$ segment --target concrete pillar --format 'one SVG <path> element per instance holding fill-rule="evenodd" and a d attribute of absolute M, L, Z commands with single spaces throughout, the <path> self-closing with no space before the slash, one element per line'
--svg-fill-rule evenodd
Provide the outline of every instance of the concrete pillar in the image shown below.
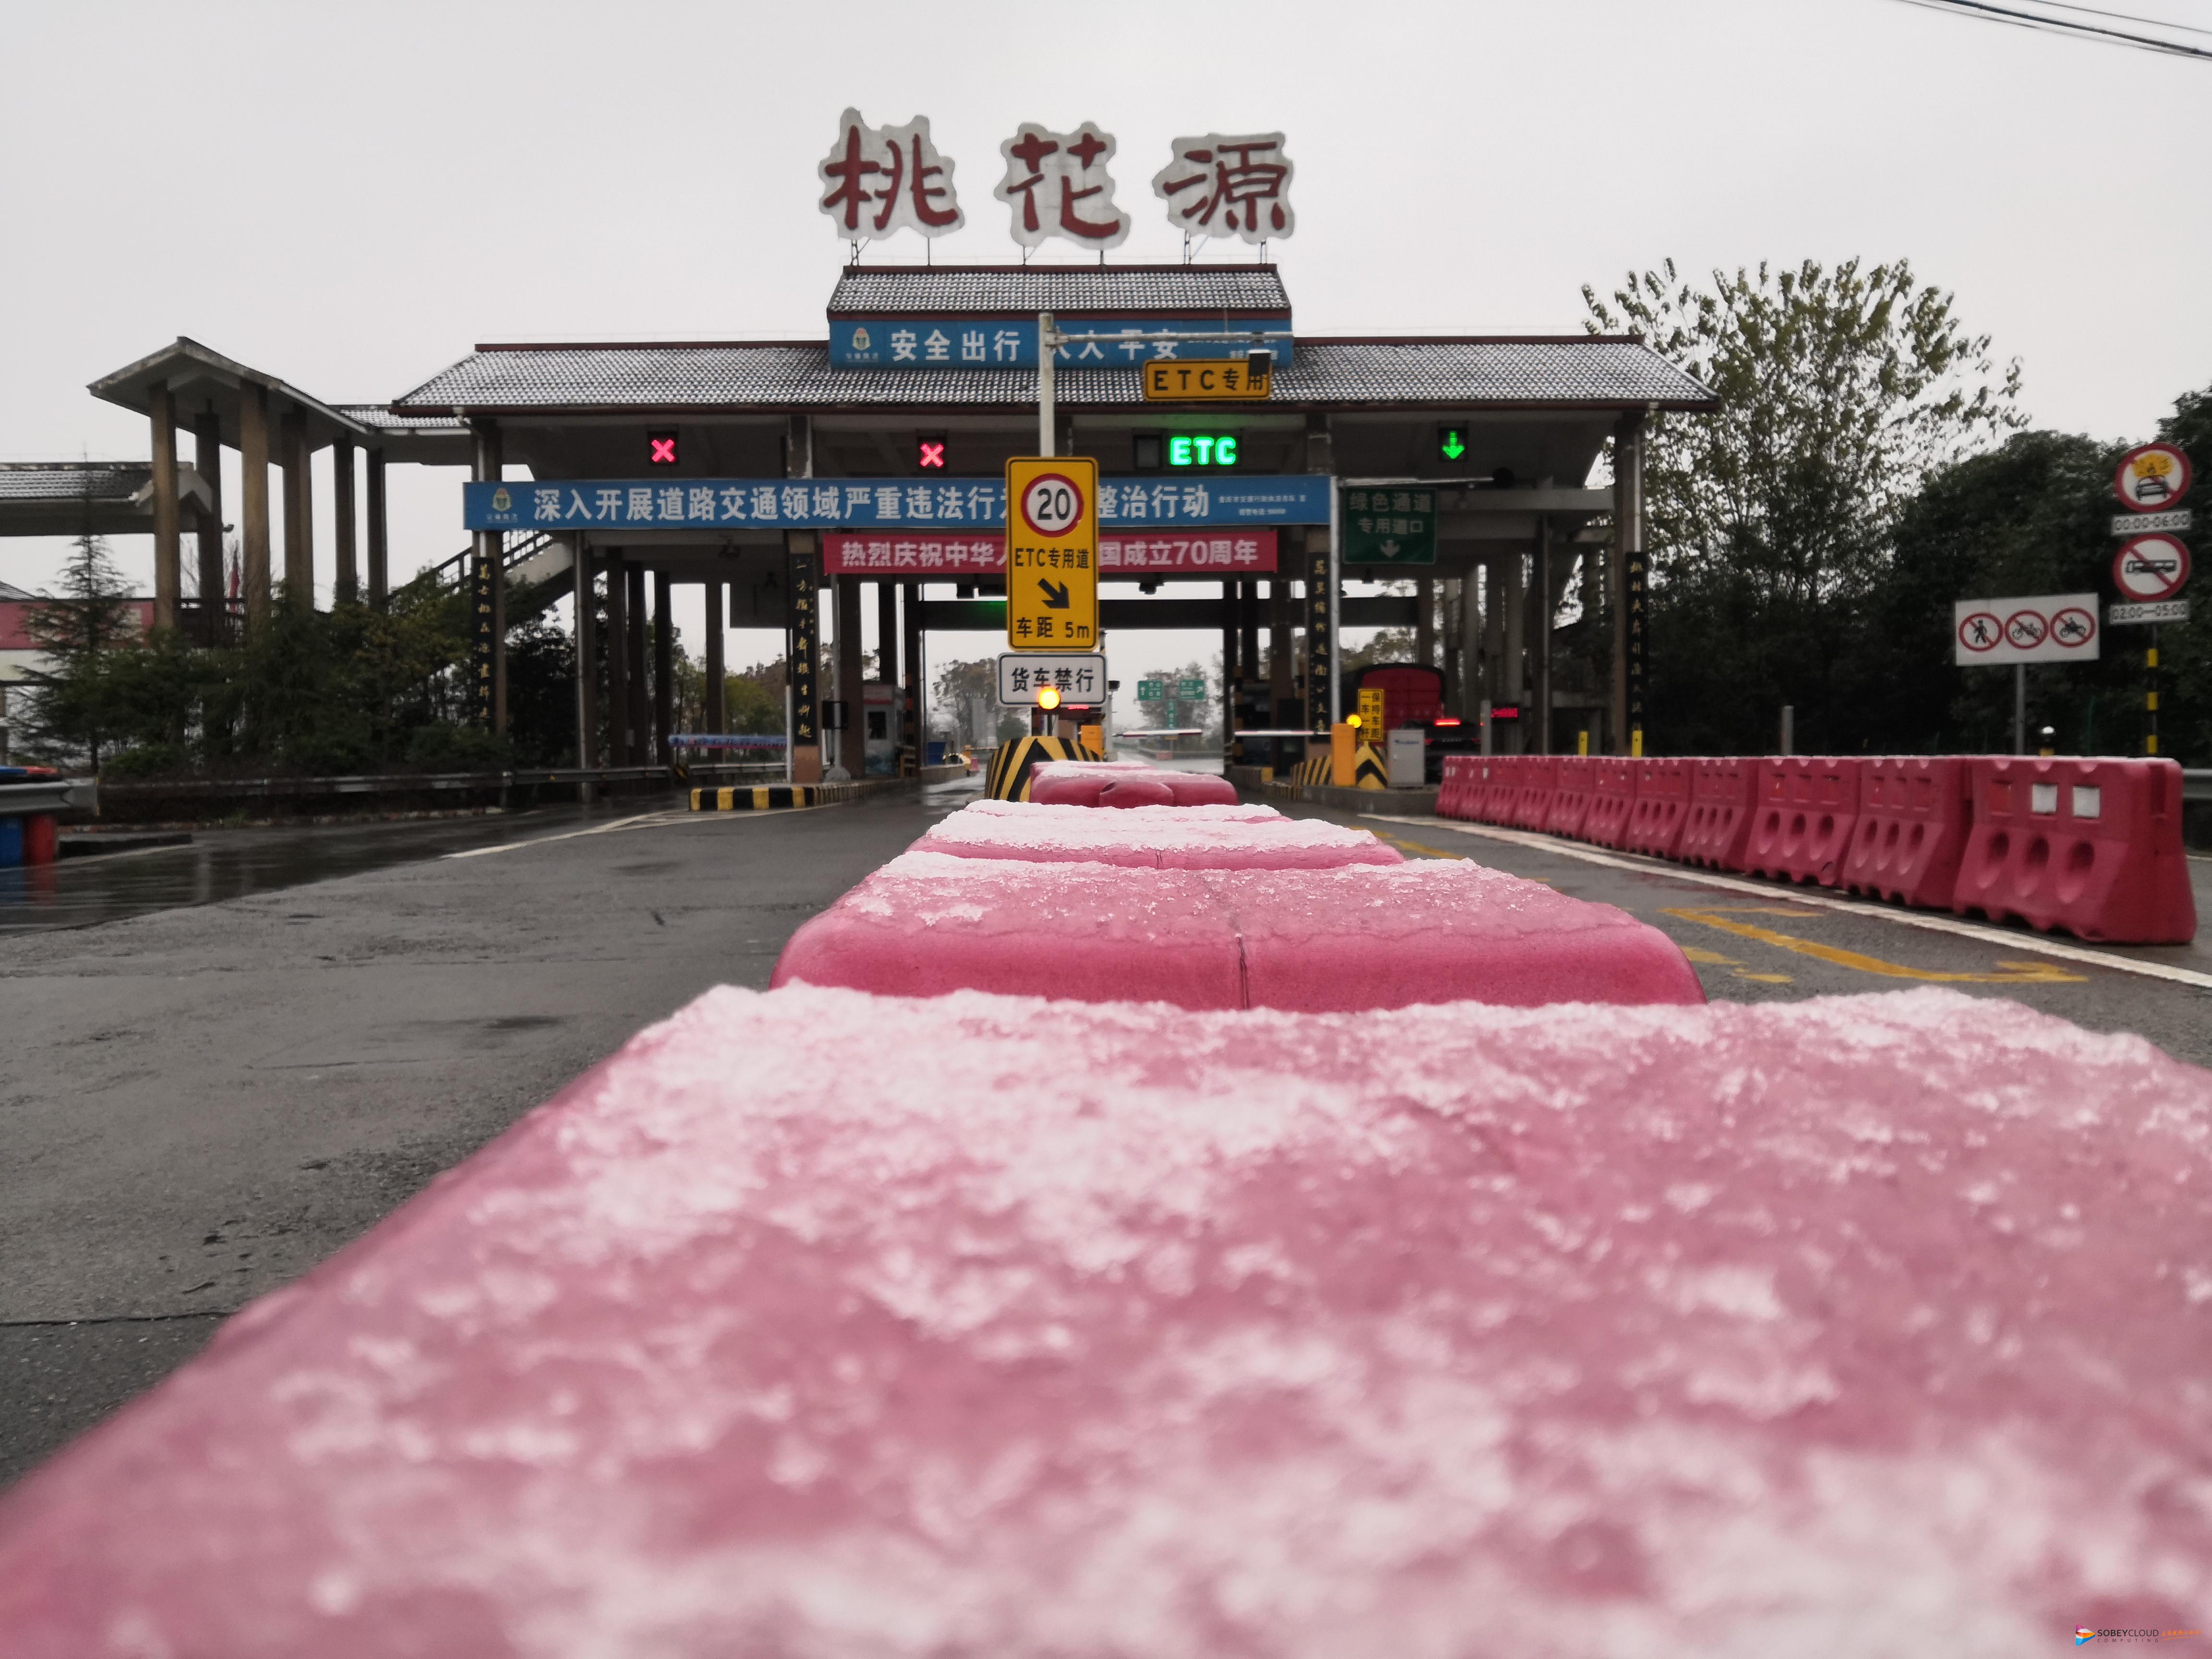
<path fill-rule="evenodd" d="M 647 572 L 641 565 L 626 565 L 624 577 L 627 585 L 625 647 L 629 765 L 650 765 L 651 710 L 647 665 Z"/>
<path fill-rule="evenodd" d="M 790 723 L 787 733 L 791 779 L 797 784 L 821 782 L 824 769 L 819 672 L 823 599 L 820 590 L 819 549 L 816 532 L 809 531 L 786 532 L 787 677 Z M 803 417 L 793 417 L 794 427 L 803 424 Z"/>
<path fill-rule="evenodd" d="M 504 538 L 502 532 L 475 532 L 472 551 L 477 562 L 489 562 L 493 611 L 491 647 L 493 696 L 491 730 L 502 732 L 507 729 L 507 702 L 506 645 L 506 597 L 503 564 Z M 503 454 L 501 435 L 495 424 L 487 422 L 477 423 L 473 434 L 473 475 L 476 482 L 496 482 L 503 479 Z"/>
<path fill-rule="evenodd" d="M 1612 727 L 1613 752 L 1626 756 L 1641 748 L 1644 627 L 1643 491 L 1644 416 L 1639 412 L 1623 416 L 1614 430 L 1613 556 L 1608 561 L 1608 584 L 1614 622 Z"/>
<path fill-rule="evenodd" d="M 1297 707 L 1292 640 L 1295 610 L 1291 584 L 1279 571 L 1267 583 L 1268 637 L 1269 724 L 1278 729 L 1294 728 L 1300 725 L 1303 716 Z M 1271 739 L 1268 745 L 1275 767 L 1281 771 L 1301 757 L 1289 751 L 1296 739 Z"/>
<path fill-rule="evenodd" d="M 836 760 L 856 780 L 865 775 L 865 692 L 861 629 L 860 582 L 850 574 L 836 577 L 836 697 L 844 705 L 845 722 L 836 742 Z"/>
<path fill-rule="evenodd" d="M 899 684 L 898 585 L 889 581 L 878 581 L 874 585 L 877 592 L 878 629 L 879 644 L 877 680 L 882 684 L 896 686 Z"/>
<path fill-rule="evenodd" d="M 719 735 L 727 732 L 725 650 L 725 634 L 728 611 L 727 585 L 719 579 L 705 583 L 703 591 L 705 617 L 703 725 L 708 732 Z"/>
<path fill-rule="evenodd" d="M 1482 568 L 1483 617 L 1481 640 L 1483 696 L 1493 703 L 1510 701 L 1504 690 L 1504 647 L 1503 587 L 1503 562 L 1494 550 Z"/>
<path fill-rule="evenodd" d="M 264 625 L 268 617 L 271 601 L 270 540 L 269 489 L 270 436 L 266 389 L 258 384 L 247 384 L 240 387 L 241 508 L 240 525 L 244 595 L 248 631 Z"/>
<path fill-rule="evenodd" d="M 1309 757 L 1328 754 L 1333 725 L 1341 715 L 1341 694 L 1337 632 L 1340 571 L 1329 528 L 1308 526 L 1304 533 L 1306 576 L 1305 601 L 1308 626 L 1306 722 Z M 1310 413 L 1306 417 L 1305 471 L 1315 474 L 1334 475 L 1333 434 L 1327 414 Z"/>
<path fill-rule="evenodd" d="M 1526 616 L 1527 582 L 1523 555 L 1514 551 L 1498 562 L 1502 568 L 1501 613 L 1502 629 L 1502 700 L 1520 708 L 1514 740 L 1508 746 L 1508 752 L 1521 753 L 1528 751 Z"/>
<path fill-rule="evenodd" d="M 1247 687 L 1256 685 L 1261 675 L 1258 638 L 1260 622 L 1258 587 L 1256 578 L 1240 578 L 1237 584 L 1238 632 L 1238 678 Z"/>
<path fill-rule="evenodd" d="M 155 544 L 155 591 L 153 625 L 155 629 L 173 629 L 176 626 L 181 587 L 180 529 L 176 446 L 176 414 L 174 396 L 164 382 L 150 388 L 153 511 Z"/>
<path fill-rule="evenodd" d="M 1435 617 L 1436 584 L 1433 578 L 1425 576 L 1415 579 L 1417 614 L 1415 634 L 1415 660 L 1424 666 L 1436 666 L 1436 640 Z"/>
<path fill-rule="evenodd" d="M 655 765 L 668 766 L 673 762 L 674 700 L 673 652 L 675 631 L 672 605 L 672 580 L 665 571 L 654 574 L 654 626 L 653 640 L 653 710 Z"/>
<path fill-rule="evenodd" d="M 195 465 L 210 495 L 210 506 L 200 514 L 197 528 L 198 584 L 200 597 L 202 643 L 213 646 L 227 638 L 228 599 L 222 543 L 222 448 L 219 416 L 211 404 L 194 418 Z"/>
<path fill-rule="evenodd" d="M 333 444 L 334 550 L 336 564 L 334 604 L 358 603 L 360 596 L 356 556 L 355 446 L 349 439 L 341 436 Z"/>
<path fill-rule="evenodd" d="M 1483 566 L 1470 566 L 1467 574 L 1460 579 L 1460 665 L 1458 711 L 1462 720 L 1471 724 L 1479 719 L 1480 707 L 1486 696 L 1482 671 L 1484 610 L 1481 595 Z"/>
<path fill-rule="evenodd" d="M 388 544 L 385 458 L 380 448 L 368 451 L 367 471 L 367 552 L 368 604 L 381 611 L 389 602 Z"/>
<path fill-rule="evenodd" d="M 902 647 L 900 664 L 904 676 L 904 691 L 901 700 L 902 741 L 911 755 L 917 769 L 927 755 L 926 726 L 922 714 L 926 707 L 920 606 L 921 584 L 910 582 L 902 585 Z"/>
<path fill-rule="evenodd" d="M 606 649 L 608 750 L 607 765 L 620 767 L 633 764 L 630 726 L 632 713 L 629 688 L 628 575 L 618 550 L 611 554 L 606 565 Z"/>
<path fill-rule="evenodd" d="M 311 455 L 304 416 L 295 410 L 287 415 L 281 424 L 280 465 L 283 477 L 285 544 L 284 575 L 289 604 L 301 612 L 311 612 L 314 607 Z"/>
<path fill-rule="evenodd" d="M 1529 727 L 1531 750 L 1539 754 L 1552 753 L 1551 730 L 1553 686 L 1553 623 L 1557 610 L 1557 595 L 1553 588 L 1551 524 L 1547 515 L 1539 514 L 1536 522 L 1536 548 L 1531 624 L 1535 630 L 1534 672 L 1534 724 Z"/>
<path fill-rule="evenodd" d="M 574 610 L 574 653 L 575 669 L 576 764 L 581 769 L 600 765 L 598 740 L 596 605 L 591 554 L 579 533 L 572 538 L 572 593 Z M 581 787 L 579 798 L 588 804 L 594 795 L 589 784 Z M 377 477 L 377 452 L 371 452 L 371 479 Z M 372 556 L 372 583 L 375 570 Z"/>
<path fill-rule="evenodd" d="M 1241 673 L 1238 649 L 1239 583 L 1233 578 L 1222 582 L 1222 684 L 1223 752 L 1224 764 L 1240 763 L 1241 758 L 1234 735 L 1237 726 L 1237 698 Z"/>

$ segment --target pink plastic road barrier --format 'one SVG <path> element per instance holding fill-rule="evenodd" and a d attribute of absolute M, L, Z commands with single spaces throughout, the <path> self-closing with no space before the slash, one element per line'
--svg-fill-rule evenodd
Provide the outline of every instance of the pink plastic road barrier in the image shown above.
<path fill-rule="evenodd" d="M 1857 757 L 1775 757 L 1760 762 L 1757 784 L 1758 803 L 1745 853 L 1745 868 L 1753 873 L 1832 887 L 1842 882 L 1845 860 L 1852 842 L 1858 809 L 1861 762 Z"/>
<path fill-rule="evenodd" d="M 1519 793 L 1522 772 L 1521 757 L 1513 756 L 1492 756 L 1485 763 L 1485 783 L 1478 810 L 1478 821 L 1501 827 L 1511 825 Z"/>
<path fill-rule="evenodd" d="M 1669 758 L 1632 761 L 1636 775 L 1634 800 L 1624 838 L 1625 848 L 1632 852 L 1664 858 L 1676 858 L 1688 811 L 1692 760 Z"/>
<path fill-rule="evenodd" d="M 1034 801 L 1002 801 L 986 798 L 970 802 L 959 811 L 962 817 L 1003 817 L 1025 822 L 1085 823 L 1093 809 L 1052 805 L 1048 817 Z M 1213 804 L 1176 808 L 1178 822 L 1243 823 L 1277 823 L 1288 821 L 1276 808 L 1264 804 L 1239 802 L 1233 804 Z"/>
<path fill-rule="evenodd" d="M 1234 805 L 1239 802 L 1237 791 L 1225 777 L 1216 775 L 1182 773 L 1134 762 L 1040 762 L 1033 769 L 1029 798 L 1032 803 L 1091 806 L 1117 805 Z M 1168 799 L 1158 799 L 1150 788 L 1124 793 L 1143 797 L 1106 802 L 1103 792 L 1113 784 L 1133 780 L 1165 786 Z"/>
<path fill-rule="evenodd" d="M 1514 827 L 1540 831 L 1547 823 L 1558 788 L 1559 761 L 1556 757 L 1531 756 L 1518 757 L 1516 785 L 1510 822 Z"/>
<path fill-rule="evenodd" d="M 1964 757 L 1866 758 L 1860 764 L 1860 802 L 1856 830 L 1844 861 L 1843 884 L 1849 890 L 1921 908 L 1949 908 L 1972 823 L 1970 763 Z"/>
<path fill-rule="evenodd" d="M 1579 838 L 1594 793 L 1595 757 L 1566 757 L 1559 762 L 1558 781 L 1551 811 L 1543 827 L 1549 834 Z"/>
<path fill-rule="evenodd" d="M 1237 805 L 1239 800 L 1238 792 L 1225 776 L 1217 775 L 1173 771 L 1164 769 L 1159 775 L 1169 785 L 1177 807 Z"/>
<path fill-rule="evenodd" d="M 887 1002 L 839 992 L 717 990 L 653 1029 L 321 1267 L 229 1322 L 199 1358 L 0 1498 L 0 1644 L 12 1658 L 440 1659 L 1111 1657 L 2028 1654 L 2063 1651 L 2077 1626 L 2196 1629 L 2212 1595 L 2201 1482 L 2212 1439 L 2203 1382 L 2212 1080 L 2131 1037 L 2091 1035 L 2015 1004 L 1932 990 L 1778 1005 L 1534 1012 L 1463 1006 L 1342 1018 L 1057 1007 L 1024 998 Z"/>
<path fill-rule="evenodd" d="M 1624 848 L 1635 800 L 1636 764 L 1629 759 L 1596 757 L 1591 763 L 1590 799 L 1580 831 L 1581 838 L 1596 845 L 1619 849 Z"/>
<path fill-rule="evenodd" d="M 1549 1002 L 1698 1003 L 1704 994 L 1692 969 L 1670 939 L 1614 908 L 1568 898 L 1543 885 L 1461 860 L 1424 860 L 1383 866 L 1219 871 L 990 861 L 912 850 L 885 865 L 795 933 L 779 958 L 772 982 L 836 986 L 891 995 L 936 996 L 957 989 L 1029 992 L 1070 1000 L 1158 1000 L 1192 1008 L 1286 1007 L 1313 1011 L 1363 1010 L 1468 999 L 1522 1006 Z"/>
<path fill-rule="evenodd" d="M 2134 944 L 2185 943 L 2195 936 L 2196 912 L 2181 836 L 2183 776 L 2176 763 L 2163 759 L 2055 759 L 1993 757 L 1970 762 L 1975 817 L 1953 898 L 1954 909 L 1998 920 L 2019 918 L 2041 932 L 2061 928 L 2085 939 Z"/>
<path fill-rule="evenodd" d="M 1403 856 L 1366 830 L 1310 819 L 1294 819 L 1268 812 L 1263 820 L 1213 816 L 1246 809 L 1149 807 L 1114 813 L 1032 804 L 994 803 L 1018 811 L 981 813 L 977 804 L 943 819 L 915 843 L 915 850 L 968 858 L 1052 862 L 1087 862 L 1153 868 L 1285 868 L 1398 864 Z"/>
<path fill-rule="evenodd" d="M 1440 782 L 1434 811 L 1437 817 L 1457 819 L 1463 816 L 1459 808 L 1460 798 L 1465 787 L 1466 763 L 1474 757 L 1461 755 L 1447 755 L 1442 757 Z"/>
<path fill-rule="evenodd" d="M 1750 758 L 1698 758 L 1692 762 L 1690 804 L 1675 855 L 1685 862 L 1724 871 L 1741 872 L 1755 812 L 1759 762 Z"/>
<path fill-rule="evenodd" d="M 1176 803 L 1176 793 L 1163 779 L 1133 776 L 1108 781 L 1100 793 L 1098 803 L 1099 807 L 1127 810 L 1146 807 L 1173 807 Z"/>

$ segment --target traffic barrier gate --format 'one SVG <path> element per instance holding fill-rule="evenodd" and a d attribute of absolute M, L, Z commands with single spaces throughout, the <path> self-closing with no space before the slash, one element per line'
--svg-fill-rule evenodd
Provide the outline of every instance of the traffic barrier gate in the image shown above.
<path fill-rule="evenodd" d="M 2182 773 L 2173 760 L 1976 757 L 1970 766 L 1973 818 L 1950 908 L 1959 914 L 2024 921 L 2041 933 L 2058 927 L 2089 941 L 2136 944 L 2185 943 L 2194 938 L 2196 914 L 2182 838 Z"/>
<path fill-rule="evenodd" d="M 1745 869 L 1753 873 L 1833 888 L 1841 883 L 1857 816 L 1861 763 L 1858 757 L 1770 757 L 1759 763 L 1757 786 L 1758 806 L 1745 854 Z"/>
<path fill-rule="evenodd" d="M 1547 756 L 1519 757 L 1519 780 L 1513 796 L 1514 806 L 1510 822 L 1516 828 L 1541 831 L 1548 819 L 1558 787 L 1559 758 Z"/>
<path fill-rule="evenodd" d="M 1669 859 L 1676 857 L 1687 817 L 1693 762 L 1686 758 L 1632 760 L 1636 775 L 1635 794 L 1625 841 L 1626 850 Z"/>
<path fill-rule="evenodd" d="M 1593 793 L 1595 757 L 1564 756 L 1558 763 L 1554 795 L 1543 829 L 1551 835 L 1579 837 Z"/>
<path fill-rule="evenodd" d="M 1593 757 L 1590 799 L 1580 832 L 1580 838 L 1596 845 L 1618 849 L 1624 848 L 1636 797 L 1636 762 L 1618 757 Z"/>
<path fill-rule="evenodd" d="M 1738 872 L 1744 870 L 1744 855 L 1755 814 L 1759 761 L 1750 758 L 1698 758 L 1690 763 L 1689 803 L 1674 856 L 1685 862 L 1718 870 Z"/>
<path fill-rule="evenodd" d="M 1850 891 L 1925 908 L 1949 909 L 1972 823 L 1971 762 L 1965 757 L 1881 757 L 1861 762 L 1857 824 L 1844 862 L 1843 884 Z"/>

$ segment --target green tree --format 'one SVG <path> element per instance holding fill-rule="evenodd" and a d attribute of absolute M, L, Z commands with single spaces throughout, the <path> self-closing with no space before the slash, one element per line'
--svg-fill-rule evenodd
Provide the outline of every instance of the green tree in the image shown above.
<path fill-rule="evenodd" d="M 786 690 L 787 681 L 787 660 L 781 657 L 772 662 L 757 664 L 726 679 L 726 730 L 733 733 L 764 735 L 782 734 L 787 731 Z"/>
<path fill-rule="evenodd" d="M 25 630 L 39 646 L 46 665 L 31 676 L 31 743 L 54 759 L 82 752 L 97 771 L 104 748 L 116 738 L 123 715 L 118 705 L 114 653 L 137 642 L 137 623 L 128 586 L 116 568 L 105 540 L 94 531 L 93 502 L 88 483 L 82 527 L 58 581 L 58 592 L 48 594 L 25 617 Z"/>
<path fill-rule="evenodd" d="M 1929 474 L 2018 428 L 2019 364 L 1996 368 L 1987 337 L 1967 331 L 1948 293 L 1920 283 L 1905 261 L 1866 267 L 1856 258 L 1827 268 L 1809 260 L 1794 270 L 1715 272 L 1709 289 L 1680 278 L 1673 264 L 1630 276 L 1607 301 L 1584 288 L 1591 331 L 1634 331 L 1716 392 L 1722 407 L 1711 416 L 1656 416 L 1644 462 L 1652 580 L 1650 732 L 1665 752 L 1737 752 L 1769 746 L 1779 706 L 1795 704 L 1803 746 L 1855 747 L 1847 690 L 1873 592 L 1884 578 L 1898 516 Z"/>

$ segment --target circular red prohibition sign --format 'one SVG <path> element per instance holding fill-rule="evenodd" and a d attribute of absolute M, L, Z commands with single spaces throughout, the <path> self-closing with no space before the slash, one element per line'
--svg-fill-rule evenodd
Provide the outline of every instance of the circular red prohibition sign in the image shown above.
<path fill-rule="evenodd" d="M 2115 555 L 2113 574 L 2115 586 L 2131 600 L 2157 602 L 2173 597 L 2188 580 L 2191 569 L 2191 556 L 2185 545 L 2172 537 L 2154 533 L 2132 538 Z"/>
<path fill-rule="evenodd" d="M 2115 493 L 2124 507 L 2134 512 L 2145 513 L 2164 510 L 2190 493 L 2193 475 L 2187 454 L 2171 443 L 2155 442 L 2136 447 L 2122 458 L 2115 471 Z"/>
<path fill-rule="evenodd" d="M 2080 607 L 2069 606 L 2057 612 L 2051 620 L 2051 632 L 2060 646 L 2069 648 L 2083 648 L 2093 641 L 2096 633 L 2096 619 L 2091 612 Z"/>
<path fill-rule="evenodd" d="M 2041 646 L 2049 633 L 2049 623 L 2040 612 L 2024 609 L 2014 612 L 2005 620 L 2004 629 L 2006 641 L 2016 648 L 2030 649 Z"/>
<path fill-rule="evenodd" d="M 1959 623 L 1958 635 L 1961 645 L 1966 649 L 1978 653 L 1994 649 L 2003 637 L 1999 620 L 1993 611 L 1976 611 L 1966 616 Z"/>
<path fill-rule="evenodd" d="M 1034 534 L 1048 538 L 1066 535 L 1080 523 L 1084 514 L 1082 493 L 1074 482 L 1064 475 L 1048 472 L 1032 478 L 1024 489 L 1020 505 L 1024 520 Z"/>

